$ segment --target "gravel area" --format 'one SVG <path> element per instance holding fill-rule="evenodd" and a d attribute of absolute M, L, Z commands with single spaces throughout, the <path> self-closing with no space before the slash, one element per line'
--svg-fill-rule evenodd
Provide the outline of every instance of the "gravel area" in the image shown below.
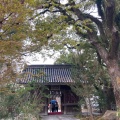
<path fill-rule="evenodd" d="M 49 115 L 47 116 L 42 116 L 42 120 L 81 120 L 76 118 L 72 115 Z"/>

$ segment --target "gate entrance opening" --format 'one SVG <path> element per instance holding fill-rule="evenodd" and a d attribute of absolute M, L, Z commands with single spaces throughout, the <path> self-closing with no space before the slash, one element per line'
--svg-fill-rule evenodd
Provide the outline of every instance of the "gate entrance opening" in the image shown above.
<path fill-rule="evenodd" d="M 60 88 L 58 85 L 57 87 L 55 86 L 53 87 L 51 87 L 50 94 L 50 98 L 48 100 L 48 115 L 50 113 L 54 113 L 52 114 L 57 113 L 61 113 L 62 112 L 61 107 L 61 93 Z M 53 88 L 54 88 L 54 89 L 53 90 Z M 56 89 L 55 90 L 55 88 L 56 88 Z"/>

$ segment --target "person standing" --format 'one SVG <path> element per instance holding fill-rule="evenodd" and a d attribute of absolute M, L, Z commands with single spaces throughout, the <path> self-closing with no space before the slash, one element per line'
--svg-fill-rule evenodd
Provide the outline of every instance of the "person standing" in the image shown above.
<path fill-rule="evenodd" d="M 58 102 L 56 100 L 55 105 L 55 111 L 58 112 Z"/>
<path fill-rule="evenodd" d="M 50 111 L 51 113 L 52 111 L 52 103 L 50 102 L 48 107 Z"/>
<path fill-rule="evenodd" d="M 55 110 L 55 104 L 54 103 L 50 104 L 52 105 L 52 112 L 56 111 Z"/>

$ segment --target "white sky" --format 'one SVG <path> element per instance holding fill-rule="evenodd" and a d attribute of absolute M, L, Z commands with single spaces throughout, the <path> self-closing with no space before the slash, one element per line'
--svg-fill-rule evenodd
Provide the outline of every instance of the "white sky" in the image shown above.
<path fill-rule="evenodd" d="M 54 64 L 54 59 L 48 58 L 44 60 L 45 59 L 39 56 L 37 57 L 40 57 L 36 59 L 38 60 L 32 60 L 35 58 L 30 57 L 27 59 L 26 60 L 27 64 L 33 64 L 31 65 L 42 64 Z"/>
<path fill-rule="evenodd" d="M 43 57 L 41 54 L 37 53 L 35 55 L 31 56 L 26 56 L 25 59 L 26 63 L 30 65 L 33 64 L 31 65 L 42 64 L 48 64 L 46 65 L 50 64 L 48 65 L 53 64 L 54 64 L 54 63 L 56 59 L 59 55 L 58 54 L 54 54 L 56 55 L 51 57 L 47 56 Z"/>

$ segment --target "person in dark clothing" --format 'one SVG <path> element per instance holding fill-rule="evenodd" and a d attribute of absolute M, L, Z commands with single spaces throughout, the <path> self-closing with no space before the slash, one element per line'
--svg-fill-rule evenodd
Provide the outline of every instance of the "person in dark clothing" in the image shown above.
<path fill-rule="evenodd" d="M 55 111 L 58 112 L 58 102 L 55 102 Z"/>
<path fill-rule="evenodd" d="M 56 104 L 52 103 L 52 112 L 56 111 L 55 110 L 55 105 Z"/>

